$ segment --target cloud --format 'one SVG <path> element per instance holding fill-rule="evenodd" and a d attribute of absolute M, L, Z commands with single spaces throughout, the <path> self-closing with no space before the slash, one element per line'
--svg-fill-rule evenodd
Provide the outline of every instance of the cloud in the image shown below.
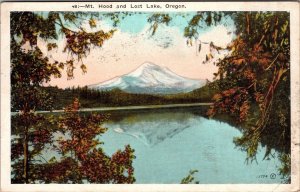
<path fill-rule="evenodd" d="M 156 33 L 153 36 L 148 23 L 140 33 L 133 34 L 117 30 L 112 38 L 105 42 L 103 47 L 92 49 L 88 57 L 83 59 L 83 63 L 87 65 L 88 69 L 88 73 L 83 76 L 78 65 L 75 71 L 75 79 L 71 80 L 67 80 L 65 73 L 61 79 L 52 79 L 50 84 L 60 86 L 58 87 L 82 86 L 101 82 L 111 78 L 125 74 L 133 70 L 146 61 L 150 61 L 159 65 L 165 66 L 176 73 L 183 76 L 196 79 L 207 79 L 212 80 L 213 73 L 217 71 L 217 67 L 211 62 L 202 64 L 210 50 L 208 44 L 203 44 L 199 53 L 196 45 L 190 46 L 186 46 L 186 38 L 184 38 L 182 32 L 175 26 L 172 27 L 163 25 L 159 26 Z M 201 41 L 214 42 L 215 45 L 225 47 L 231 41 L 232 37 L 228 32 L 227 28 L 221 25 L 213 28 L 199 37 Z M 59 59 L 61 58 L 65 59 L 67 54 L 59 51 L 52 53 L 53 58 Z M 99 23 L 98 27 L 92 30 L 102 29 L 101 26 L 108 30 L 111 29 L 106 23 Z M 213 61 L 223 57 L 226 52 L 219 54 L 215 53 Z M 60 42 L 58 50 L 62 50 L 65 42 Z"/>

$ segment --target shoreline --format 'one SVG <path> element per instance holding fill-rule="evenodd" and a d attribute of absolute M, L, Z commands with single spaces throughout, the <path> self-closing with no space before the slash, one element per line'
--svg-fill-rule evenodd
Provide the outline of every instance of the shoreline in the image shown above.
<path fill-rule="evenodd" d="M 79 112 L 85 112 L 102 111 L 114 111 L 129 110 L 133 110 L 152 109 L 157 109 L 170 108 L 185 107 L 204 106 L 208 106 L 214 104 L 212 103 L 189 103 L 187 104 L 175 104 L 157 105 L 148 105 L 134 106 L 130 106 L 112 107 L 105 107 L 87 108 L 83 108 L 79 109 Z M 36 111 L 35 113 L 41 114 L 44 113 L 61 113 L 65 111 L 63 110 L 54 110 L 50 111 Z M 15 115 L 19 112 L 11 112 L 11 115 Z"/>

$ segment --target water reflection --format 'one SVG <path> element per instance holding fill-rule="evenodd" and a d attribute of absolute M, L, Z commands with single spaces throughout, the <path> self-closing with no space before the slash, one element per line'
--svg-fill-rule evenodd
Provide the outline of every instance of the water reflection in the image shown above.
<path fill-rule="evenodd" d="M 245 164 L 246 153 L 236 148 L 233 142 L 233 138 L 241 135 L 240 130 L 226 123 L 202 117 L 202 108 L 196 108 L 174 109 L 135 111 L 112 112 L 110 120 L 103 125 L 108 128 L 108 132 L 98 139 L 104 142 L 104 150 L 110 154 L 125 145 L 130 144 L 135 150 L 136 159 L 134 160 L 135 176 L 138 183 L 179 183 L 182 178 L 186 176 L 189 170 L 197 169 L 200 172 L 195 175 L 197 180 L 201 183 L 211 184 L 216 183 L 279 183 L 282 181 L 279 176 L 274 179 L 267 178 L 261 179 L 258 175 L 276 173 L 280 163 L 277 159 L 263 160 L 266 149 L 260 146 L 257 156 L 257 163 Z"/>
<path fill-rule="evenodd" d="M 157 112 L 152 112 L 148 113 L 144 112 L 132 114 L 132 113 L 120 120 L 116 122 L 109 122 L 104 125 L 112 129 L 117 133 L 129 135 L 137 139 L 146 145 L 151 147 L 159 143 L 163 142 L 166 138 L 171 138 L 175 135 L 183 131 L 191 126 L 191 121 L 195 118 L 194 114 L 187 112 L 175 112 L 171 113 L 169 112 L 161 111 L 158 116 Z"/>

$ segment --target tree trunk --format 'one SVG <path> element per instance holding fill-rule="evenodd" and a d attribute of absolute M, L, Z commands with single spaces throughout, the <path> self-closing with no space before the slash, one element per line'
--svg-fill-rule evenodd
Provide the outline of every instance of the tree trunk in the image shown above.
<path fill-rule="evenodd" d="M 247 34 L 250 35 L 250 20 L 249 16 L 250 18 L 249 13 L 246 13 L 246 23 L 247 25 L 246 26 Z"/>
<path fill-rule="evenodd" d="M 24 170 L 23 175 L 24 181 L 25 183 L 29 183 L 28 179 L 29 165 L 29 159 L 28 142 L 28 128 L 27 126 L 25 127 L 24 138 L 23 146 L 24 152 L 24 158 L 23 162 Z"/>

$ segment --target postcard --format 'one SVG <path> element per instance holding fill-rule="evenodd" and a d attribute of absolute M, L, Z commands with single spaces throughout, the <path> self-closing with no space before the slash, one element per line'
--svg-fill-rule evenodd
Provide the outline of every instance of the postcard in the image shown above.
<path fill-rule="evenodd" d="M 295 2 L 128 2 L 20 2 L 10 3 L 1 3 L 1 191 L 188 191 L 299 191 L 299 154 L 299 103 L 299 74 L 299 3 Z"/>

